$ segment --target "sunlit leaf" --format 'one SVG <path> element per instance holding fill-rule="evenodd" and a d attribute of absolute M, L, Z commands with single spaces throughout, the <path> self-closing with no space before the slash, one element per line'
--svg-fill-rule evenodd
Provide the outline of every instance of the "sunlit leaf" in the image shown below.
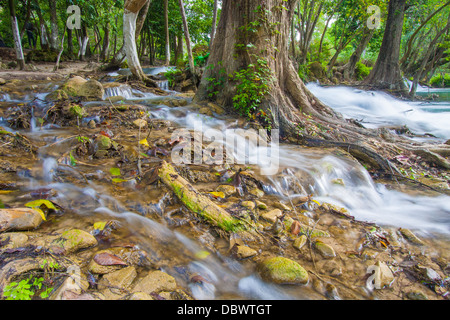
<path fill-rule="evenodd" d="M 38 199 L 40 200 L 36 200 L 26 203 L 25 205 L 26 207 L 35 208 L 39 208 L 43 205 L 45 205 L 48 209 L 52 209 L 56 211 L 58 210 L 51 201 L 43 199 Z"/>
<path fill-rule="evenodd" d="M 127 182 L 128 180 L 120 178 L 114 178 L 113 177 L 112 182 L 116 183 Z"/>
<path fill-rule="evenodd" d="M 125 262 L 120 258 L 112 254 L 104 252 L 105 253 L 101 253 L 94 256 L 94 261 L 98 264 L 103 266 L 116 265 L 127 265 L 127 263 Z"/>
<path fill-rule="evenodd" d="M 93 224 L 94 229 L 101 231 L 104 229 L 107 223 L 106 221 L 102 221 L 94 223 L 94 226 Z"/>
<path fill-rule="evenodd" d="M 140 139 L 139 144 L 149 147 L 151 146 L 149 145 L 147 139 L 145 138 L 141 140 Z"/>
<path fill-rule="evenodd" d="M 210 254 L 208 251 L 202 250 L 195 253 L 196 258 L 202 260 L 207 258 Z"/>
<path fill-rule="evenodd" d="M 120 168 L 110 168 L 110 171 L 111 175 L 116 176 L 120 176 L 121 174 Z"/>
<path fill-rule="evenodd" d="M 225 194 L 222 192 L 208 192 L 216 198 L 225 198 Z"/>

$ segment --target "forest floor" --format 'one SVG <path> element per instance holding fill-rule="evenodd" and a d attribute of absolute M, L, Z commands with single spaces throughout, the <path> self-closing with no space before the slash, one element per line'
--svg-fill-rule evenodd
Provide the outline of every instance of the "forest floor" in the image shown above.
<path fill-rule="evenodd" d="M 211 285 L 216 285 L 216 297 L 228 299 L 243 298 L 229 288 L 237 281 L 233 272 L 221 274 L 225 279 L 215 279 L 201 269 L 191 269 L 199 261 L 208 267 L 233 266 L 227 258 L 234 259 L 244 266 L 244 276 L 256 272 L 267 278 L 269 282 L 290 282 L 261 268 L 269 259 L 284 257 L 280 273 L 296 270 L 298 264 L 288 265 L 292 261 L 299 263 L 308 273 L 308 284 L 299 286 L 281 285 L 284 291 L 298 298 L 315 299 L 448 299 L 449 247 L 447 238 L 419 238 L 407 229 L 384 227 L 354 219 L 349 212 L 327 204 L 304 199 L 294 203 L 285 203 L 276 197 L 262 191 L 265 183 L 252 167 L 233 165 L 226 173 L 229 178 L 240 176 L 238 186 L 250 191 L 242 194 L 221 175 L 215 166 L 189 166 L 177 169 L 189 186 L 234 217 L 245 220 L 261 238 L 239 232 L 229 232 L 210 224 L 189 210 L 171 191 L 170 186 L 159 181 L 155 175 L 162 160 L 170 161 L 170 153 L 176 145 L 170 135 L 177 126 L 170 121 L 154 119 L 148 127 L 138 125 L 145 108 L 136 103 L 91 105 L 83 110 L 83 118 L 99 120 L 80 123 L 71 110 L 77 102 L 57 100 L 42 118 L 41 126 L 47 125 L 56 130 L 29 132 L 32 115 L 28 106 L 16 111 L 17 103 L 4 101 L 0 105 L 0 117 L 13 120 L 17 134 L 0 131 L 0 152 L 0 194 L 6 207 L 0 214 L 0 291 L 13 280 L 31 276 L 44 278 L 45 284 L 56 288 L 51 295 L 53 299 L 191 299 L 193 295 L 209 297 Z M 71 74 L 99 79 L 106 74 L 98 72 L 99 62 L 62 62 L 59 71 L 53 72 L 54 63 L 35 63 L 28 71 L 0 70 L 0 76 L 6 83 L 0 87 L 0 91 L 25 95 L 28 91 L 38 92 L 63 81 Z M 20 223 L 9 218 L 17 216 L 13 209 L 24 208 L 27 201 L 49 199 L 57 208 L 46 208 L 46 221 L 38 220 L 32 231 L 20 229 Z M 82 269 L 82 280 L 79 286 L 68 290 L 61 285 L 68 280 L 59 272 L 73 265 Z M 378 266 L 376 276 L 385 289 L 367 291 L 368 267 Z M 193 107 L 190 100 L 179 95 L 174 98 L 161 97 L 160 103 L 170 106 Z M 204 248 L 194 251 L 171 232 L 181 233 Z M 414 190 L 418 183 L 397 186 L 392 182 L 393 188 Z M 144 136 L 149 144 L 136 144 Z M 139 155 L 141 150 L 147 154 L 143 159 Z"/>

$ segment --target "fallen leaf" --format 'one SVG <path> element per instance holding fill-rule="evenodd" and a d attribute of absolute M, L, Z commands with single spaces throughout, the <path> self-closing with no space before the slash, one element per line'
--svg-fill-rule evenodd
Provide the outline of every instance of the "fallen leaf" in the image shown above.
<path fill-rule="evenodd" d="M 127 263 L 125 262 L 120 258 L 112 254 L 104 252 L 105 253 L 101 253 L 94 256 L 94 261 L 98 264 L 103 266 L 118 265 L 127 265 Z"/>
<path fill-rule="evenodd" d="M 141 140 L 140 139 L 139 144 L 149 147 L 151 146 L 149 145 L 147 139 L 145 138 Z"/>
<path fill-rule="evenodd" d="M 110 168 L 110 171 L 111 175 L 116 176 L 120 176 L 121 174 L 120 168 L 118 168 L 112 167 L 114 168 Z"/>
<path fill-rule="evenodd" d="M 225 194 L 222 192 L 208 192 L 216 198 L 225 198 Z"/>

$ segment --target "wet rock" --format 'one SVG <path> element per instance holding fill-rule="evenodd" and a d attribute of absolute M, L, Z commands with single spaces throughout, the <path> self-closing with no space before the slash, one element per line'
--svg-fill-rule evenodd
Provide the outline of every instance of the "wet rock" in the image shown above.
<path fill-rule="evenodd" d="M 49 298 L 49 300 L 95 300 L 94 296 L 87 295 L 80 297 L 84 291 L 85 291 L 89 288 L 89 284 L 85 277 L 81 276 L 77 278 L 73 277 L 67 277 L 64 281 L 61 286 L 60 286 L 53 292 Z"/>
<path fill-rule="evenodd" d="M 0 85 L 2 85 L 6 84 L 6 80 L 2 78 L 0 78 Z"/>
<path fill-rule="evenodd" d="M 254 210 L 256 206 L 255 202 L 251 201 L 244 201 L 241 203 L 241 207 L 242 206 L 250 210 Z"/>
<path fill-rule="evenodd" d="M 257 198 L 260 198 L 264 196 L 265 195 L 264 191 L 261 190 L 257 188 L 253 188 L 255 189 L 252 189 L 249 193 L 253 195 Z"/>
<path fill-rule="evenodd" d="M 95 129 L 96 127 L 97 126 L 95 121 L 94 120 L 90 120 L 88 123 L 88 127 L 91 129 Z"/>
<path fill-rule="evenodd" d="M 82 85 L 79 89 L 77 93 L 77 95 L 85 99 L 83 100 L 92 101 L 99 101 L 103 100 L 104 93 L 104 89 L 101 83 L 96 80 L 91 79 Z"/>
<path fill-rule="evenodd" d="M 279 209 L 283 211 L 291 211 L 292 209 L 290 207 L 283 203 L 279 202 L 278 202 L 274 204 L 274 207 Z"/>
<path fill-rule="evenodd" d="M 321 256 L 327 259 L 334 258 L 336 255 L 334 249 L 329 245 L 319 240 L 315 240 L 314 244 L 314 248 L 321 254 Z"/>
<path fill-rule="evenodd" d="M 237 190 L 234 186 L 230 185 L 221 185 L 217 187 L 216 192 L 222 192 L 224 193 L 226 197 L 233 195 L 237 192 Z"/>
<path fill-rule="evenodd" d="M 56 101 L 67 100 L 69 97 L 67 93 L 63 90 L 59 89 L 56 90 L 48 94 L 45 98 L 46 101 Z"/>
<path fill-rule="evenodd" d="M 129 288 L 136 277 L 137 273 L 135 267 L 129 266 L 117 271 L 109 273 L 103 276 L 98 283 L 98 289 L 100 290 L 111 287 L 120 289 L 125 290 Z"/>
<path fill-rule="evenodd" d="M 301 250 L 306 243 L 307 243 L 307 239 L 306 235 L 301 235 L 301 236 L 295 239 L 293 245 L 295 249 Z"/>
<path fill-rule="evenodd" d="M 247 246 L 243 245 L 244 246 L 238 245 L 236 245 L 233 249 L 235 250 L 235 254 L 238 259 L 244 259 L 252 257 L 256 255 L 257 255 L 258 252 L 255 250 Z"/>
<path fill-rule="evenodd" d="M 263 202 L 257 200 L 256 203 L 257 208 L 262 210 L 266 210 L 268 208 L 266 204 Z"/>
<path fill-rule="evenodd" d="M 389 286 L 392 282 L 394 280 L 394 276 L 391 270 L 384 262 L 378 261 L 375 264 L 376 267 L 378 267 L 375 272 L 375 279 L 374 277 L 375 285 L 381 286 L 378 288 L 382 288 L 385 286 Z"/>
<path fill-rule="evenodd" d="M 138 282 L 133 289 L 132 292 L 143 292 L 149 294 L 153 293 L 158 293 L 162 291 L 173 291 L 177 289 L 176 279 L 164 272 L 160 271 L 152 271 L 145 277 Z"/>
<path fill-rule="evenodd" d="M 418 238 L 413 232 L 408 229 L 406 229 L 400 228 L 399 230 L 403 237 L 409 241 L 410 243 L 421 246 L 424 245 L 423 241 Z"/>
<path fill-rule="evenodd" d="M 148 124 L 147 121 L 146 121 L 142 119 L 138 119 L 134 121 L 133 120 L 133 125 L 137 128 L 142 128 L 140 129 L 147 127 Z"/>
<path fill-rule="evenodd" d="M 213 114 L 211 110 L 212 109 L 210 109 L 207 107 L 202 107 L 204 108 L 200 108 L 198 112 L 201 114 L 207 115 L 208 116 L 212 116 Z"/>
<path fill-rule="evenodd" d="M 41 215 L 35 210 L 31 208 L 16 208 L 12 209 L 0 209 L 0 232 L 7 231 L 19 231 L 36 229 L 43 221 Z"/>
<path fill-rule="evenodd" d="M 3 243 L 3 246 L 1 246 L 1 249 L 9 249 L 18 248 L 24 246 L 25 244 L 28 240 L 29 239 L 27 235 L 22 233 L 16 232 L 9 232 L 11 233 L 6 233 L 0 234 L 0 243 Z"/>
<path fill-rule="evenodd" d="M 82 230 L 76 229 L 72 229 L 62 233 L 61 236 L 53 241 L 51 247 L 59 247 L 63 249 L 65 253 L 73 253 L 83 249 L 89 248 L 97 245 L 97 239 L 89 233 Z"/>
<path fill-rule="evenodd" d="M 262 213 L 261 216 L 264 219 L 270 222 L 275 223 L 279 217 L 280 218 L 283 214 L 282 211 L 279 209 L 273 209 L 273 210 L 266 212 Z"/>
<path fill-rule="evenodd" d="M 308 272 L 298 263 L 290 259 L 282 257 L 273 257 L 265 260 L 258 265 L 258 271 L 262 278 L 267 281 L 273 282 L 279 284 L 304 284 L 308 283 Z"/>
<path fill-rule="evenodd" d="M 341 300 L 340 296 L 339 296 L 337 288 L 333 285 L 328 283 L 326 286 L 326 297 L 332 300 Z"/>
<path fill-rule="evenodd" d="M 406 293 L 406 297 L 410 300 L 429 300 L 428 296 L 423 293 L 424 292 L 417 291 L 414 291 Z"/>
<path fill-rule="evenodd" d="M 61 87 L 62 90 L 66 92 L 69 96 L 80 97 L 84 100 L 89 101 L 99 101 L 103 100 L 104 93 L 104 89 L 101 83 L 95 80 L 91 79 L 92 80 L 87 80 L 79 76 L 75 76 L 67 80 Z"/>
<path fill-rule="evenodd" d="M 108 154 L 108 150 L 113 146 L 113 143 L 111 139 L 103 135 L 100 135 L 95 138 L 94 143 L 95 157 L 99 158 L 103 158 L 104 157 Z"/>

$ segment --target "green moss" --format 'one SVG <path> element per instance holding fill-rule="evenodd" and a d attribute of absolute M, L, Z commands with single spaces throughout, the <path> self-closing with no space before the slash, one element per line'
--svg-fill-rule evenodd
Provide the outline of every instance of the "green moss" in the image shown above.
<path fill-rule="evenodd" d="M 306 284 L 309 278 L 308 273 L 301 265 L 294 261 L 290 259 L 282 257 L 273 257 L 275 258 L 270 258 L 264 261 L 259 265 L 258 270 L 263 279 L 279 284 Z"/>

